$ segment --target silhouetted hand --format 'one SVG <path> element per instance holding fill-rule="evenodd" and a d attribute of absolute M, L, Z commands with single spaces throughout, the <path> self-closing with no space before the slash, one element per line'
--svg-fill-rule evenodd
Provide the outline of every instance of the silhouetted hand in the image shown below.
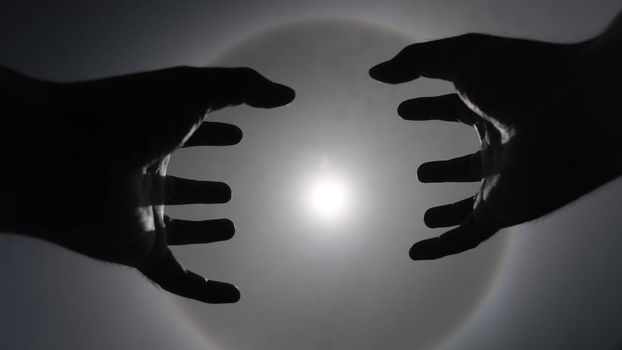
<path fill-rule="evenodd" d="M 622 135 L 621 64 L 619 35 L 611 35 L 614 28 L 594 40 L 575 44 L 556 44 L 472 34 L 408 46 L 392 59 L 372 68 L 369 73 L 374 79 L 391 84 L 403 83 L 422 77 L 447 80 L 453 83 L 458 93 L 442 96 L 411 99 L 399 104 L 398 115 L 407 120 L 438 120 L 460 122 L 475 128 L 479 136 L 481 148 L 478 152 L 450 160 L 424 163 L 417 170 L 421 182 L 454 182 L 481 181 L 480 191 L 472 197 L 450 204 L 432 208 L 426 211 L 424 221 L 428 227 L 457 227 L 438 237 L 420 241 L 411 248 L 410 255 L 414 260 L 435 259 L 474 248 L 500 229 L 538 218 L 559 208 L 618 176 L 622 170 L 622 149 L 620 142 Z"/>
<path fill-rule="evenodd" d="M 9 155 L 2 176 L 3 211 L 0 215 L 0 228 L 42 238 L 95 258 L 136 267 L 151 280 L 172 293 L 210 303 L 237 302 L 240 292 L 231 284 L 208 280 L 180 266 L 167 245 L 206 243 L 230 239 L 234 233 L 233 223 L 229 219 L 210 220 L 198 222 L 172 219 L 164 214 L 164 204 L 227 203 L 232 193 L 225 183 L 189 180 L 166 175 L 167 164 L 171 153 L 180 147 L 237 144 L 242 136 L 241 130 L 233 125 L 204 121 L 207 113 L 224 107 L 245 103 L 253 107 L 270 108 L 291 103 L 295 94 L 292 89 L 272 82 L 249 68 L 201 68 L 180 67 L 93 81 L 65 84 L 35 81 L 4 70 L 0 76 L 15 88 L 2 96 L 3 119 L 3 146 Z"/>

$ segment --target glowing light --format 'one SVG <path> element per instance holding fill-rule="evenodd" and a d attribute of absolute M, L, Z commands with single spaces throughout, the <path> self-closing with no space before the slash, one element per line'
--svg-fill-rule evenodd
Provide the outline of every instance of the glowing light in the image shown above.
<path fill-rule="evenodd" d="M 342 216 L 347 210 L 349 202 L 349 197 L 348 188 L 344 181 L 338 177 L 333 175 L 325 174 L 311 180 L 307 196 L 308 204 L 311 211 L 315 216 L 324 220 L 333 220 Z"/>

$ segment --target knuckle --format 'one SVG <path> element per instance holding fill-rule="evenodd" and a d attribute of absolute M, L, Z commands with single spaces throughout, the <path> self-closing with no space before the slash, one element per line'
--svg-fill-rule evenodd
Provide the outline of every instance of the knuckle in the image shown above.
<path fill-rule="evenodd" d="M 483 40 L 488 36 L 483 34 L 471 32 L 472 33 L 461 34 L 463 35 L 458 36 L 458 37 L 461 41 L 470 42 L 475 42 Z"/>
<path fill-rule="evenodd" d="M 201 68 L 194 67 L 186 65 L 180 65 L 182 66 L 177 66 L 171 69 L 174 73 L 175 74 L 185 78 L 194 76 Z"/>
<path fill-rule="evenodd" d="M 459 47 L 465 50 L 470 49 L 478 50 L 485 49 L 487 45 L 491 43 L 491 39 L 495 37 L 490 35 L 478 33 L 467 33 L 456 37 Z"/>
<path fill-rule="evenodd" d="M 260 75 L 256 70 L 248 67 L 238 67 L 236 68 L 235 69 L 236 73 L 243 79 L 255 79 L 261 76 Z"/>
<path fill-rule="evenodd" d="M 411 57 L 415 55 L 420 45 L 419 43 L 414 43 L 405 47 L 398 53 L 398 57 Z"/>

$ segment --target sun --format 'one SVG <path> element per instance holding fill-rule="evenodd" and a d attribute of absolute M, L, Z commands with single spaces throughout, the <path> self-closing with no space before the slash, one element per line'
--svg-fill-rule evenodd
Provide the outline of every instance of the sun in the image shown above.
<path fill-rule="evenodd" d="M 333 221 L 343 217 L 347 211 L 350 203 L 350 196 L 349 189 L 345 181 L 339 176 L 332 174 L 322 174 L 310 180 L 306 196 L 308 208 L 313 216 L 317 219 L 321 219 L 327 221 Z"/>

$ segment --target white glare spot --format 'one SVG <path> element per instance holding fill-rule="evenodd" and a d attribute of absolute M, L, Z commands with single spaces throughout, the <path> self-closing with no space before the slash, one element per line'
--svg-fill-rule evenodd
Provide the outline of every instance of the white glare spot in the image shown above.
<path fill-rule="evenodd" d="M 346 184 L 339 177 L 328 175 L 321 175 L 310 182 L 308 193 L 308 200 L 310 209 L 317 218 L 325 220 L 334 220 L 344 215 L 348 205 L 348 193 Z"/>

